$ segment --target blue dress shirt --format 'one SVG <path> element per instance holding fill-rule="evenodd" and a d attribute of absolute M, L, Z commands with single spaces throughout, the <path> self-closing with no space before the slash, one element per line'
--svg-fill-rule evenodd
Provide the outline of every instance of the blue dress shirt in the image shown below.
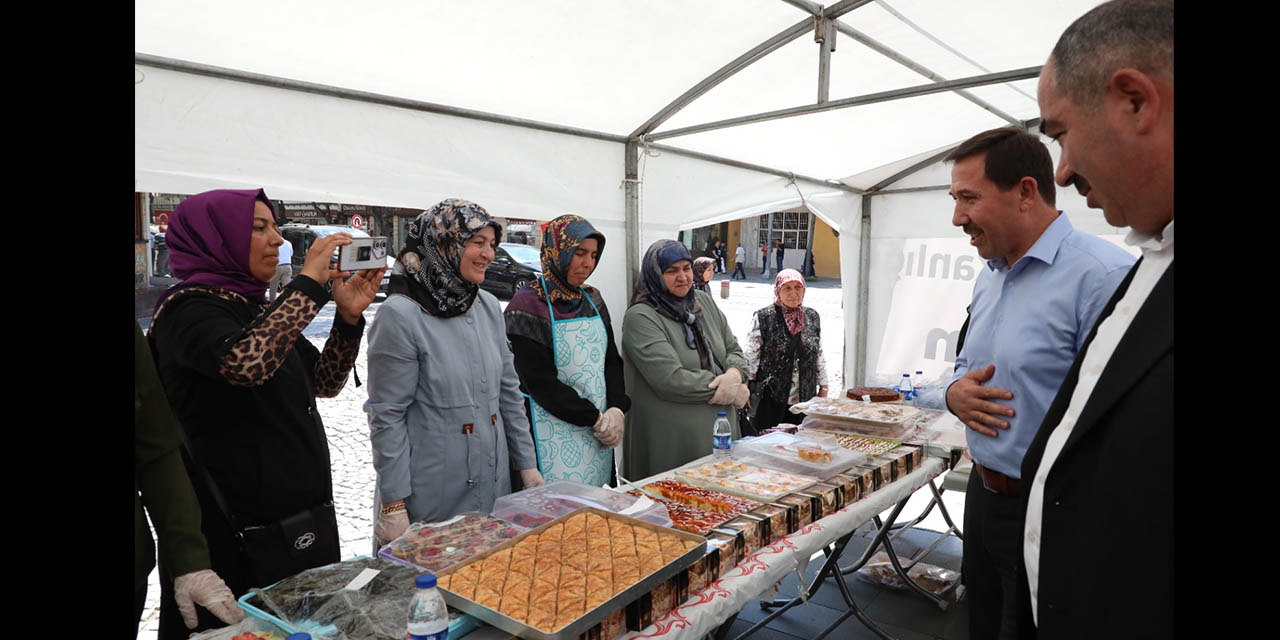
<path fill-rule="evenodd" d="M 1014 417 L 996 416 L 1009 422 L 1009 429 L 996 429 L 998 436 L 993 437 L 965 428 L 971 457 L 983 466 L 1018 479 L 1022 460 L 1061 384 L 1100 313 L 1136 259 L 1114 244 L 1074 229 L 1066 216 L 1060 213 L 1022 258 L 1011 267 L 1003 257 L 988 261 L 976 279 L 970 310 L 970 326 L 957 362 L 952 384 L 970 370 L 995 365 L 994 377 L 982 384 L 1012 391 L 1012 400 L 992 400 L 1014 408 Z"/>

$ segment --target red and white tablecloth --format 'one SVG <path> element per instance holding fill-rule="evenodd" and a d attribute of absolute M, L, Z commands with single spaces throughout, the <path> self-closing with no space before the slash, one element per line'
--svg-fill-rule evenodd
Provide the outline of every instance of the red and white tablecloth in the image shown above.
<path fill-rule="evenodd" d="M 723 576 L 648 627 L 638 632 L 628 632 L 618 637 L 624 640 L 659 638 L 666 640 L 700 639 L 785 577 L 822 548 L 840 538 L 908 496 L 944 471 L 945 465 L 941 459 L 930 457 L 917 469 L 855 503 L 806 526 L 749 556 Z M 636 483 L 641 486 L 652 479 Z"/>

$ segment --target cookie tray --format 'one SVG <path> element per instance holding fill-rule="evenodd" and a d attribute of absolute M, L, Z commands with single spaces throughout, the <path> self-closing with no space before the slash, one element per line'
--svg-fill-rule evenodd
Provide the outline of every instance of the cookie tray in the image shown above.
<path fill-rule="evenodd" d="M 608 519 L 616 519 L 633 526 L 646 528 L 682 539 L 700 543 L 666 565 L 595 607 L 577 619 L 552 633 L 542 631 L 441 587 L 440 591 L 448 605 L 492 626 L 527 640 L 574 640 L 595 625 L 694 564 L 706 554 L 705 537 L 592 507 L 583 507 L 544 524 L 453 567 L 438 573 L 438 577 L 449 575 L 472 563 L 481 561 L 493 554 L 514 546 L 526 537 L 538 535 L 558 523 L 563 523 L 573 516 L 582 513 L 594 513 Z"/>

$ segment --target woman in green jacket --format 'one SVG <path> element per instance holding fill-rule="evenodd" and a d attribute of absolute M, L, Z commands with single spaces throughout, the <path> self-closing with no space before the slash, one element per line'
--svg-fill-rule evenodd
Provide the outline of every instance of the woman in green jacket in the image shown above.
<path fill-rule="evenodd" d="M 692 258 L 686 247 L 674 240 L 659 240 L 646 251 L 623 324 L 622 347 L 628 364 L 625 377 L 632 407 L 626 418 L 623 451 L 625 476 L 635 481 L 685 464 L 712 452 L 712 427 L 719 411 L 726 412 L 736 438 L 740 437 L 736 409 L 745 405 L 748 398 L 746 360 L 725 318 L 708 293 L 693 290 Z"/>

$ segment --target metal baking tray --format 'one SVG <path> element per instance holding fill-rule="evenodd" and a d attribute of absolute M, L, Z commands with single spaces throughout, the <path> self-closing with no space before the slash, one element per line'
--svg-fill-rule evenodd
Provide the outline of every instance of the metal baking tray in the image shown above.
<path fill-rule="evenodd" d="M 481 561 L 493 554 L 514 546 L 526 537 L 539 535 L 556 524 L 564 522 L 576 514 L 593 513 L 609 519 L 620 520 L 625 523 L 682 539 L 700 543 L 661 568 L 587 612 L 582 616 L 552 633 L 542 631 L 441 587 L 440 591 L 448 605 L 473 616 L 481 621 L 526 640 L 573 640 L 608 617 L 692 565 L 707 553 L 705 537 L 592 507 L 583 507 L 544 524 L 437 574 L 440 578 L 451 574 L 470 564 Z"/>

